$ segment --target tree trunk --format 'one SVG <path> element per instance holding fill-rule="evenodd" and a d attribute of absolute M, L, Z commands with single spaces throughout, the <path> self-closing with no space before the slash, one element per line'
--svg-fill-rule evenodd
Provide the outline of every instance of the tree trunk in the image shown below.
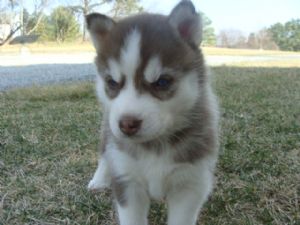
<path fill-rule="evenodd" d="M 86 40 L 86 24 L 84 20 L 83 25 L 83 32 L 82 41 L 85 42 Z M 85 16 L 84 15 L 84 17 L 85 17 Z"/>
<path fill-rule="evenodd" d="M 9 41 L 16 32 L 20 29 L 21 29 L 21 25 L 19 26 L 14 30 L 11 30 L 10 34 L 5 38 L 3 42 L 0 43 L 0 46 L 2 46 Z"/>
<path fill-rule="evenodd" d="M 29 35 L 37 29 L 39 24 L 40 24 L 41 21 L 43 17 L 43 15 L 41 12 L 40 14 L 35 25 L 31 30 L 27 32 L 27 35 Z"/>

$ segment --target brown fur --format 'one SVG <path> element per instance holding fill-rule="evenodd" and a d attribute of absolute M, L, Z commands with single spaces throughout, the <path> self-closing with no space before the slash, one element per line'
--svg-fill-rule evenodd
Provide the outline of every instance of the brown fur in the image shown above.
<path fill-rule="evenodd" d="M 127 199 L 125 194 L 126 190 L 126 189 L 128 185 L 126 181 L 124 181 L 122 177 L 113 177 L 112 180 L 112 190 L 114 195 L 118 202 L 121 206 L 125 206 L 127 203 Z"/>
<path fill-rule="evenodd" d="M 149 92 L 152 96 L 162 100 L 166 100 L 174 96 L 176 89 L 176 82 L 179 79 L 178 74 L 183 74 L 188 71 L 195 70 L 199 71 L 199 80 L 203 80 L 205 76 L 203 68 L 203 58 L 201 53 L 198 48 L 192 48 L 191 45 L 184 41 L 169 23 L 168 21 L 168 17 L 154 14 L 144 14 L 133 17 L 130 17 L 115 24 L 115 25 L 102 39 L 101 49 L 95 61 L 100 73 L 106 68 L 108 59 L 113 58 L 119 61 L 120 57 L 120 52 L 127 36 L 133 29 L 138 29 L 142 36 L 141 41 L 141 63 L 135 74 L 135 84 L 140 93 Z M 170 68 L 178 73 L 173 75 L 174 83 L 168 91 L 158 91 L 154 89 L 152 85 L 145 81 L 143 72 L 149 60 L 152 56 L 159 56 L 164 67 Z M 116 97 L 119 92 L 112 93 L 107 91 L 109 97 Z"/>
<path fill-rule="evenodd" d="M 214 130 L 212 114 L 211 110 L 208 104 L 209 99 L 206 94 L 207 77 L 202 54 L 198 47 L 190 41 L 184 40 L 176 30 L 169 23 L 169 17 L 158 15 L 148 14 L 144 14 L 124 19 L 116 23 L 110 31 L 105 34 L 101 33 L 101 51 L 97 51 L 97 56 L 95 62 L 101 75 L 108 76 L 102 73 L 108 66 L 108 60 L 112 58 L 118 61 L 120 60 L 120 52 L 128 35 L 132 30 L 137 29 L 141 34 L 141 63 L 136 72 L 134 80 L 136 89 L 142 94 L 147 93 L 158 99 L 163 101 L 171 98 L 176 94 L 176 90 L 182 76 L 192 71 L 197 71 L 198 77 L 199 89 L 201 93 L 197 104 L 185 118 L 187 118 L 187 123 L 185 127 L 157 139 L 139 144 L 131 145 L 127 141 L 117 140 L 113 135 L 106 121 L 102 126 L 102 150 L 104 153 L 107 139 L 111 139 L 122 151 L 125 151 L 133 157 L 138 159 L 138 152 L 143 149 L 159 155 L 165 149 L 165 145 L 170 145 L 174 148 L 173 161 L 179 163 L 193 163 L 210 154 L 215 154 L 217 150 L 217 131 Z M 155 89 L 155 87 L 144 79 L 144 70 L 151 57 L 158 56 L 163 66 L 170 69 L 175 73 L 167 74 L 172 80 L 172 84 L 169 89 L 161 91 Z M 113 177 L 112 182 L 112 188 L 115 196 L 119 204 L 123 206 L 127 204 L 126 191 L 128 184 L 123 177 Z M 106 85 L 105 91 L 109 98 L 116 98 L 127 81 L 124 75 L 117 89 L 111 89 Z M 108 121 L 108 115 L 104 112 L 104 120 Z"/>
<path fill-rule="evenodd" d="M 99 73 L 103 80 L 106 96 L 102 96 L 102 89 L 99 93 L 100 100 L 107 97 L 113 99 L 122 94 L 122 89 L 131 88 L 134 84 L 135 91 L 128 89 L 129 100 L 134 102 L 121 102 L 122 98 L 118 99 L 103 112 L 103 119 L 101 137 L 101 148 L 103 160 L 107 160 L 107 171 L 99 167 L 93 177 L 104 178 L 104 182 L 100 179 L 99 186 L 106 185 L 106 178 L 99 171 L 103 172 L 110 176 L 112 191 L 117 201 L 121 224 L 123 224 L 121 217 L 125 215 L 124 220 L 126 224 L 146 224 L 146 213 L 141 220 L 130 213 L 125 214 L 120 210 L 126 210 L 126 206 L 134 207 L 135 212 L 147 207 L 149 198 L 166 198 L 171 209 L 169 224 L 187 224 L 193 216 L 194 212 L 191 207 L 195 204 L 194 199 L 189 206 L 184 200 L 182 206 L 177 197 L 186 198 L 191 193 L 196 198 L 200 197 L 202 202 L 208 195 L 211 188 L 213 169 L 218 150 L 217 124 L 218 120 L 217 110 L 214 97 L 211 93 L 203 56 L 199 46 L 202 37 L 201 19 L 191 2 L 182 0 L 173 10 L 169 16 L 165 16 L 153 14 L 143 14 L 127 18 L 116 23 L 110 18 L 100 14 L 91 14 L 87 16 L 87 23 L 92 39 L 97 51 L 95 62 Z M 121 60 L 121 51 L 126 49 L 127 40 L 133 41 L 139 36 L 134 36 L 132 40 L 126 38 L 136 30 L 141 36 L 140 42 L 139 64 L 133 74 L 121 74 L 121 81 L 114 81 L 109 71 L 109 60 L 114 60 L 119 64 Z M 127 113 L 141 115 L 141 124 L 145 124 L 145 137 L 143 132 L 137 132 L 130 137 L 124 139 L 113 133 L 109 124 L 109 108 L 112 108 L 112 127 L 120 132 L 126 133 L 124 128 L 129 128 L 122 120 Z M 162 74 L 155 74 L 158 70 L 153 69 L 153 64 L 148 63 L 156 56 L 163 69 Z M 145 79 L 145 72 L 149 64 L 155 73 L 150 75 Z M 93 188 L 98 180 L 93 178 L 89 186 Z M 129 42 L 135 55 L 135 43 Z M 191 85 L 191 89 L 181 91 L 181 87 L 189 88 L 186 84 Z M 148 103 L 145 94 L 154 98 Z M 126 82 L 132 82 L 132 77 L 127 81 L 126 76 L 133 76 L 133 85 Z M 159 107 L 163 104 L 167 104 L 162 109 L 149 107 Z M 154 79 L 152 76 L 159 76 L 156 81 L 148 79 Z M 177 213 L 185 209 L 179 207 L 186 207 L 186 211 Z M 199 213 L 200 199 L 197 208 Z M 131 205 L 133 199 L 136 204 Z M 176 95 L 180 90 L 180 95 Z M 149 131 L 147 137 L 147 127 Z M 97 177 L 99 173 L 102 177 Z M 199 188 L 199 192 L 194 188 Z"/>
<path fill-rule="evenodd" d="M 103 37 L 100 51 L 95 61 L 99 71 L 103 71 L 107 64 L 108 59 L 113 58 L 119 60 L 120 56 L 120 52 L 125 42 L 126 37 L 133 29 L 137 29 L 141 34 L 141 63 L 135 74 L 135 85 L 141 94 L 148 93 L 161 100 L 166 100 L 173 97 L 176 92 L 178 82 L 180 82 L 180 76 L 189 71 L 197 70 L 200 90 L 203 90 L 207 82 L 203 56 L 201 52 L 198 48 L 194 48 L 180 37 L 168 21 L 168 17 L 159 15 L 146 14 L 136 16 L 127 18 L 115 24 L 113 28 Z M 141 144 L 144 148 L 160 153 L 163 149 L 164 142 L 171 144 L 177 152 L 173 159 L 177 162 L 193 162 L 203 157 L 215 148 L 215 144 L 217 137 L 215 137 L 215 131 L 210 129 L 210 113 L 207 107 L 207 100 L 204 92 L 202 97 L 192 111 L 192 115 L 185 115 L 191 119 L 186 127 L 158 140 L 149 141 Z M 164 67 L 177 71 L 170 75 L 172 80 L 172 84 L 168 90 L 158 91 L 153 86 L 144 79 L 144 71 L 149 59 L 154 56 L 159 56 Z M 113 90 L 106 86 L 105 91 L 110 98 L 115 98 L 120 92 L 126 81 L 125 75 L 117 88 Z M 135 155 L 135 149 L 130 148 L 118 140 L 114 140 L 123 149 L 130 149 L 131 155 Z"/>
<path fill-rule="evenodd" d="M 115 86 L 117 87 L 110 87 L 110 85 L 108 83 L 110 79 L 113 79 L 109 76 L 106 76 L 105 79 L 106 84 L 105 87 L 105 91 L 107 95 L 110 99 L 112 99 L 118 96 L 118 95 L 123 87 L 124 87 L 125 83 L 125 78 L 123 75 L 121 81 Z"/>

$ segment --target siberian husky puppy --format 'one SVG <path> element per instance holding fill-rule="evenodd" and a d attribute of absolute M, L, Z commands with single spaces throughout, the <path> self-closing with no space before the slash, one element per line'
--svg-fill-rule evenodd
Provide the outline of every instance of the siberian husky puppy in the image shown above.
<path fill-rule="evenodd" d="M 86 18 L 87 26 L 97 52 L 95 63 L 98 69 L 97 84 L 97 94 L 103 108 L 103 116 L 101 138 L 101 156 L 98 167 L 88 186 L 89 190 L 96 190 L 108 187 L 112 188 L 115 197 L 119 220 L 121 225 L 148 225 L 147 217 L 150 203 L 150 199 L 165 200 L 168 205 L 168 225 L 195 225 L 200 209 L 212 190 L 214 177 L 214 170 L 218 154 L 218 113 L 216 101 L 211 89 L 202 53 L 199 47 L 202 37 L 201 17 L 196 12 L 192 2 L 186 0 L 180 2 L 172 11 L 169 16 L 153 14 L 143 14 L 116 21 L 104 15 L 96 13 L 89 14 Z"/>

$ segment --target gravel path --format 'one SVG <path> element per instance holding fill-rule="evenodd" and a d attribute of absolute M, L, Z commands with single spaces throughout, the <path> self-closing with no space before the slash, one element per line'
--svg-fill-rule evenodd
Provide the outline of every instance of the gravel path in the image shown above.
<path fill-rule="evenodd" d="M 94 53 L 85 53 L 63 54 L 31 54 L 28 52 L 24 52 L 19 55 L 0 55 L 0 91 L 8 90 L 13 88 L 30 86 L 35 85 L 39 85 L 52 84 L 72 81 L 89 80 L 93 80 L 96 73 L 96 69 L 93 63 L 94 57 Z"/>
<path fill-rule="evenodd" d="M 9 89 L 34 85 L 40 85 L 83 80 L 93 80 L 96 74 L 96 70 L 93 61 L 95 56 L 94 53 L 83 53 L 61 54 L 32 54 L 24 49 L 19 55 L 10 55 L 6 54 L 0 55 L 0 91 L 4 91 Z M 283 58 L 279 56 L 208 56 L 206 58 L 208 65 L 220 65 L 232 62 L 253 61 L 257 61 L 280 60 Z M 300 55 L 292 55 L 291 58 L 300 58 Z M 291 56 L 284 56 L 285 59 Z"/>
<path fill-rule="evenodd" d="M 96 72 L 93 64 L 39 64 L 41 65 L 19 66 L 0 67 L 0 91 L 1 91 L 18 87 L 24 87 L 28 86 L 37 85 L 51 84 L 72 81 L 86 80 L 90 80 L 94 79 Z"/>

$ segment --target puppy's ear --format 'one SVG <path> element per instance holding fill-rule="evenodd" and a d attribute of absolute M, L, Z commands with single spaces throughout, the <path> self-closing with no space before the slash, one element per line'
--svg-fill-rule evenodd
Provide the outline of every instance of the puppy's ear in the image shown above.
<path fill-rule="evenodd" d="M 86 19 L 87 28 L 90 34 L 90 36 L 95 47 L 97 51 L 100 51 L 101 47 L 101 44 L 106 36 L 111 30 L 115 25 L 115 21 L 110 18 L 104 15 L 97 13 L 90 13 L 92 14 L 88 14 L 85 19 Z"/>
<path fill-rule="evenodd" d="M 195 8 L 192 2 L 188 0 L 183 0 L 174 8 L 169 16 L 169 22 L 178 32 L 183 39 L 189 43 L 196 46 L 199 46 L 202 40 L 202 24 L 200 15 L 196 12 Z"/>

